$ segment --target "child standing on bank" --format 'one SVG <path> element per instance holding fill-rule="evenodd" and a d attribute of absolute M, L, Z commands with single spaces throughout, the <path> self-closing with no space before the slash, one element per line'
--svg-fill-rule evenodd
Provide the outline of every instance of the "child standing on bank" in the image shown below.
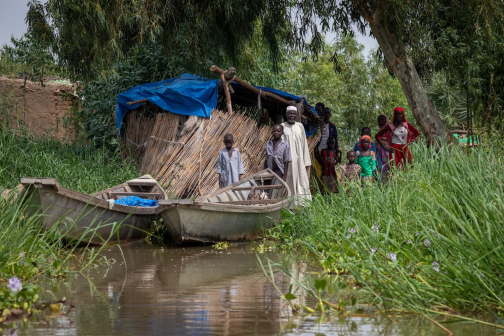
<path fill-rule="evenodd" d="M 232 134 L 226 134 L 224 137 L 225 148 L 220 151 L 219 154 L 216 173 L 219 174 L 219 187 L 223 188 L 239 181 L 240 176 L 244 174 L 243 164 L 239 150 L 237 148 L 233 148 L 234 139 Z"/>
<path fill-rule="evenodd" d="M 356 152 L 357 155 L 356 162 L 361 168 L 361 174 L 363 182 L 369 181 L 373 181 L 375 177 L 375 173 L 377 168 L 377 163 L 376 156 L 375 152 L 372 151 L 370 147 L 371 143 L 371 139 L 369 135 L 365 135 L 361 137 L 359 146 L 360 150 Z"/>
<path fill-rule="evenodd" d="M 292 161 L 291 157 L 290 148 L 288 144 L 282 140 L 283 132 L 283 126 L 279 124 L 273 125 L 272 133 L 273 139 L 267 142 L 266 147 L 266 158 L 264 164 L 264 169 L 269 168 L 271 170 L 285 181 L 286 179 L 289 167 L 289 163 Z"/>
<path fill-rule="evenodd" d="M 323 185 L 321 187 L 321 192 L 323 195 L 329 192 L 334 193 L 338 192 L 338 184 L 337 175 L 335 169 L 335 165 L 338 161 L 338 157 L 336 149 L 336 139 L 333 137 L 329 137 L 327 141 L 327 148 L 323 149 L 316 157 L 322 167 L 321 181 Z"/>
<path fill-rule="evenodd" d="M 344 165 L 341 173 L 340 182 L 344 184 L 355 182 L 360 182 L 361 178 L 361 168 L 356 162 L 355 164 L 356 158 L 356 151 L 348 151 L 347 154 L 348 163 Z"/>

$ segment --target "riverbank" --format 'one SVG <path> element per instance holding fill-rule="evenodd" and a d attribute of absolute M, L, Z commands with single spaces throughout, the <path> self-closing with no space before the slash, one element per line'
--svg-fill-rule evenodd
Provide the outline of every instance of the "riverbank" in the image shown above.
<path fill-rule="evenodd" d="M 293 215 L 286 216 L 280 225 L 269 232 L 269 237 L 287 249 L 307 251 L 324 271 L 340 281 L 340 288 L 353 290 L 362 302 L 371 303 L 382 309 L 420 313 L 465 314 L 492 312 L 501 315 L 504 310 L 504 254 L 502 250 L 504 243 L 504 172 L 502 143 L 498 142 L 491 146 L 482 146 L 467 153 L 463 150 L 443 148 L 437 153 L 421 145 L 413 146 L 414 168 L 403 172 L 397 172 L 389 182 L 353 189 L 350 198 L 345 192 L 325 197 L 316 194 L 310 206 Z"/>

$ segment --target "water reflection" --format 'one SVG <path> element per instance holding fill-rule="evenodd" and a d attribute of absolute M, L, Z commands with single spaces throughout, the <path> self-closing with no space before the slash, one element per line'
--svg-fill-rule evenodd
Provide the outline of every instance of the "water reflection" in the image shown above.
<path fill-rule="evenodd" d="M 380 318 L 348 318 L 335 316 L 319 325 L 318 317 L 292 318 L 285 304 L 280 303 L 275 288 L 263 275 L 258 265 L 255 253 L 251 253 L 247 245 L 231 248 L 226 251 L 216 251 L 210 247 L 160 248 L 144 245 L 132 245 L 121 249 L 113 248 L 106 252 L 106 258 L 117 260 L 111 269 L 99 268 L 90 270 L 74 279 L 52 284 L 47 287 L 58 298 L 64 297 L 78 307 L 66 316 L 58 315 L 53 318 L 38 316 L 25 325 L 17 326 L 17 335 L 269 335 L 274 334 L 301 335 L 447 335 L 443 331 L 419 318 L 402 319 L 399 323 Z M 457 335 L 480 335 L 493 334 L 493 330 L 470 324 L 450 324 L 450 328 Z M 304 265 L 295 262 L 286 255 L 271 254 L 263 256 L 288 265 L 292 271 L 302 277 L 306 275 Z M 276 276 L 276 285 L 285 293 L 288 289 L 290 281 L 280 271 Z"/>

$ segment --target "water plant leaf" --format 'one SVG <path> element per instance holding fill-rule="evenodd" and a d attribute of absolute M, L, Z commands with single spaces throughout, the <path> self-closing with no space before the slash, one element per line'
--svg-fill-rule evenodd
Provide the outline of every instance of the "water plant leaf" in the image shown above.
<path fill-rule="evenodd" d="M 319 279 L 321 280 L 316 280 L 315 283 L 315 288 L 320 291 L 325 289 L 327 285 L 327 280 L 323 279 Z"/>
<path fill-rule="evenodd" d="M 284 298 L 289 301 L 296 299 L 297 297 L 291 293 L 288 293 L 284 295 Z"/>

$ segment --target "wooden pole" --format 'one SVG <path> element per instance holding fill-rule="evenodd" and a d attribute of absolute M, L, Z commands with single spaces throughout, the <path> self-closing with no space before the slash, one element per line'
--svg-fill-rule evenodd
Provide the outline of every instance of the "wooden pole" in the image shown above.
<path fill-rule="evenodd" d="M 229 83 L 233 80 L 232 79 L 228 81 L 225 77 L 225 73 L 221 74 L 221 78 L 222 80 L 226 98 L 227 103 L 227 107 L 228 113 L 232 113 L 232 105 L 229 87 Z"/>
<path fill-rule="evenodd" d="M 145 102 L 148 100 L 146 99 L 142 99 L 135 101 L 127 102 L 127 105 L 131 105 L 129 106 L 140 103 Z"/>
<path fill-rule="evenodd" d="M 243 80 L 235 76 L 233 80 L 245 88 L 257 94 L 260 94 L 266 97 L 271 98 L 284 105 L 287 106 L 291 105 L 291 102 L 280 96 L 270 92 L 266 91 L 261 91 Z M 322 119 L 320 116 L 316 116 L 308 107 L 307 105 L 303 105 L 304 110 L 306 117 L 310 120 L 315 120 L 322 123 Z M 215 65 L 213 65 L 209 70 L 219 75 L 221 75 L 226 72 Z M 233 67 L 229 69 L 234 69 Z"/>
<path fill-rule="evenodd" d="M 283 98 L 273 93 L 265 91 L 261 91 L 261 95 L 272 98 L 273 99 L 287 106 L 290 105 L 290 102 Z M 237 83 L 249 90 L 257 94 L 260 94 L 260 90 L 239 78 L 235 76 L 234 79 Z M 214 65 L 209 70 L 219 75 L 223 75 L 224 71 L 218 67 Z"/>

